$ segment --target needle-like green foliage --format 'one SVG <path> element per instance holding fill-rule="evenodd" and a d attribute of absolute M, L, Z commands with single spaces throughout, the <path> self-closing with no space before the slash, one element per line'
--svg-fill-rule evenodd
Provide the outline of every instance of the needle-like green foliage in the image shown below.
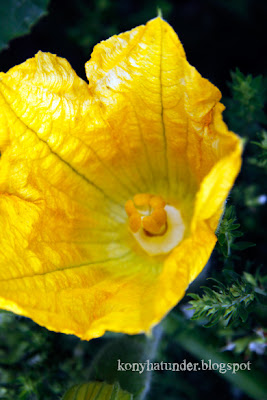
<path fill-rule="evenodd" d="M 204 327 L 210 327 L 220 322 L 225 326 L 234 324 L 236 322 L 246 323 L 249 313 L 254 310 L 251 306 L 254 302 L 261 301 L 260 296 L 267 296 L 267 294 L 265 290 L 261 288 L 265 279 L 260 277 L 256 278 L 245 272 L 242 277 L 232 282 L 230 286 L 226 287 L 223 283 L 213 279 L 216 283 L 213 289 L 206 287 L 202 288 L 204 293 L 202 296 L 192 293 L 188 294 L 194 299 L 189 302 L 192 306 L 194 313 L 192 320 L 203 319 L 207 321 Z"/>

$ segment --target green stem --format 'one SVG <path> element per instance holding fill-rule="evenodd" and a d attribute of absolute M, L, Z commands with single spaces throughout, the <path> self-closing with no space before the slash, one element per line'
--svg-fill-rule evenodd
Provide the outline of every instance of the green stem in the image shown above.
<path fill-rule="evenodd" d="M 153 360 L 156 354 L 157 348 L 162 335 L 162 330 L 161 326 L 157 326 L 153 332 L 153 336 L 149 337 L 142 335 L 129 336 L 125 335 L 110 341 L 105 345 L 102 348 L 91 363 L 91 367 L 89 373 L 89 381 L 103 381 L 112 384 L 118 381 L 122 389 L 132 394 L 134 400 L 144 400 L 150 388 L 151 378 L 151 371 L 147 371 L 147 370 L 140 374 L 130 370 L 123 370 L 125 364 L 132 363 L 144 363 L 148 360 Z M 119 364 L 121 368 L 117 368 Z"/>
<path fill-rule="evenodd" d="M 202 330 L 178 314 L 171 313 L 167 319 L 166 324 L 174 324 L 179 326 L 179 331 L 175 333 L 175 338 L 181 347 L 190 353 L 195 357 L 207 363 L 209 359 L 213 363 L 225 363 L 223 364 L 232 363 L 230 364 L 237 363 L 237 361 L 231 354 L 224 352 L 219 352 L 217 347 L 213 342 L 206 329 L 207 334 L 204 334 Z M 251 364 L 251 370 L 240 370 L 233 374 L 232 371 L 227 371 L 224 374 L 220 373 L 220 376 L 239 388 L 248 395 L 257 400 L 262 400 L 266 397 L 267 389 L 266 376 L 258 370 L 253 369 L 253 364 Z"/>

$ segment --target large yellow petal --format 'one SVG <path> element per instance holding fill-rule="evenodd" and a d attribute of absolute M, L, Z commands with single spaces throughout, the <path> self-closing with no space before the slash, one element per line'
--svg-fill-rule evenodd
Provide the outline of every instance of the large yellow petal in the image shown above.
<path fill-rule="evenodd" d="M 166 22 L 158 18 L 131 31 L 111 38 L 96 46 L 86 68 L 89 85 L 77 76 L 67 61 L 52 54 L 40 52 L 33 58 L 0 76 L 0 232 L 0 307 L 25 315 L 52 330 L 75 334 L 85 339 L 100 336 L 107 330 L 134 333 L 148 331 L 181 299 L 188 285 L 200 272 L 209 258 L 216 241 L 214 233 L 223 209 L 223 205 L 240 167 L 241 141 L 223 125 L 221 117 L 223 107 L 219 102 L 220 92 L 188 63 L 178 37 Z M 124 204 L 137 193 L 150 193 L 162 195 L 166 201 L 180 209 L 186 228 L 184 240 L 167 256 L 149 257 L 135 242 L 129 230 Z"/>

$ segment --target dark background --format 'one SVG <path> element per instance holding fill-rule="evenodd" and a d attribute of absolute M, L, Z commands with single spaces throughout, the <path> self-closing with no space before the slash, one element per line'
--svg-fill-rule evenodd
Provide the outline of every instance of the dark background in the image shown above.
<path fill-rule="evenodd" d="M 157 7 L 161 8 L 164 17 L 173 27 L 184 46 L 189 62 L 196 67 L 201 74 L 210 80 L 222 90 L 223 94 L 228 95 L 227 83 L 230 79 L 230 70 L 235 70 L 237 66 L 244 74 L 250 73 L 254 75 L 262 73 L 266 70 L 265 45 L 265 32 L 267 9 L 267 2 L 263 0 L 169 0 L 161 1 L 145 0 L 141 1 L 131 0 L 120 1 L 102 0 L 51 0 L 47 16 L 42 18 L 33 28 L 31 34 L 11 41 L 9 49 L 0 52 L 0 69 L 5 72 L 13 66 L 22 62 L 31 57 L 40 50 L 50 52 L 67 58 L 80 77 L 85 78 L 84 67 L 85 62 L 89 59 L 94 45 L 110 36 L 133 28 L 157 16 Z"/>

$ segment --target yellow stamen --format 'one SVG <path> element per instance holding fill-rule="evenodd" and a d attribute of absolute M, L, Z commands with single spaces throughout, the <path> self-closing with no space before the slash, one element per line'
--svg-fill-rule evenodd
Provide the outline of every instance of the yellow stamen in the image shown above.
<path fill-rule="evenodd" d="M 132 200 L 128 200 L 125 205 L 125 209 L 128 216 L 129 217 L 134 213 L 137 211 Z"/>
<path fill-rule="evenodd" d="M 159 226 L 162 226 L 166 224 L 167 219 L 166 210 L 165 212 L 164 208 L 158 208 L 153 211 L 151 215 Z"/>
<path fill-rule="evenodd" d="M 136 211 L 129 217 L 129 225 L 132 232 L 135 233 L 141 228 L 141 218 L 140 214 Z"/>
<path fill-rule="evenodd" d="M 143 218 L 142 223 L 144 229 L 148 232 L 155 235 L 160 234 L 165 230 L 167 219 L 166 211 L 163 208 L 159 209 L 161 208 L 154 210 L 150 216 L 147 216 Z"/>
<path fill-rule="evenodd" d="M 152 216 L 151 214 L 150 216 L 148 216 L 144 217 L 142 221 L 142 225 L 146 232 L 150 233 L 151 234 L 155 234 L 155 235 L 159 233 L 160 231 L 160 227 L 157 223 Z"/>
<path fill-rule="evenodd" d="M 164 200 L 159 196 L 153 196 L 150 200 L 149 205 L 150 203 L 150 205 L 153 209 L 164 208 L 166 204 Z"/>
<path fill-rule="evenodd" d="M 142 193 L 140 194 L 136 194 L 134 197 L 134 202 L 137 207 L 141 207 L 144 206 L 149 205 L 149 200 L 150 202 L 151 195 L 146 193 Z"/>
<path fill-rule="evenodd" d="M 165 230 L 167 221 L 167 217 L 166 212 L 164 208 L 166 204 L 164 200 L 159 196 L 152 195 L 147 193 L 135 194 L 133 201 L 129 199 L 125 205 L 125 209 L 127 214 L 129 218 L 129 225 L 131 230 L 135 233 L 142 227 L 146 233 L 153 235 L 158 235 L 162 234 Z"/>
<path fill-rule="evenodd" d="M 129 227 L 135 239 L 147 254 L 152 255 L 166 254 L 179 244 L 183 237 L 185 228 L 181 215 L 179 210 L 165 202 L 161 196 L 144 193 L 134 195 L 133 200 L 128 200 L 125 205 L 125 209 L 129 218 Z"/>

